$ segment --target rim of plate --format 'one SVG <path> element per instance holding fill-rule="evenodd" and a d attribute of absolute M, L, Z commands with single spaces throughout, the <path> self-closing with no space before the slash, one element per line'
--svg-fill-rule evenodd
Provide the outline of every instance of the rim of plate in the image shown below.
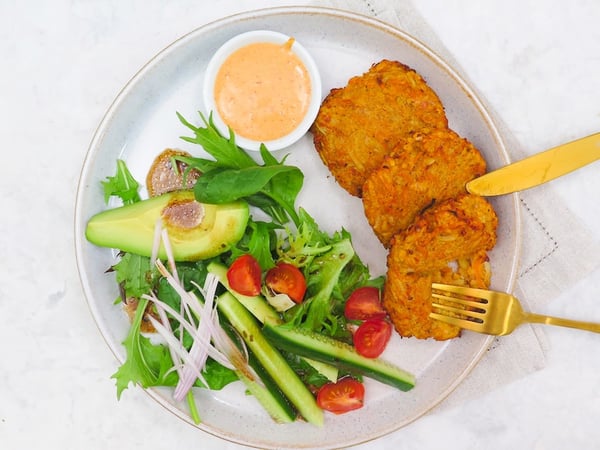
<path fill-rule="evenodd" d="M 257 18 L 281 15 L 302 15 L 311 14 L 327 16 L 357 22 L 363 25 L 372 27 L 399 38 L 413 47 L 433 62 L 449 75 L 474 104 L 489 128 L 501 157 L 505 164 L 511 162 L 503 139 L 493 118 L 479 96 L 460 74 L 440 56 L 421 41 L 404 31 L 378 19 L 353 12 L 335 8 L 315 6 L 284 6 L 266 8 L 238 13 L 205 24 L 183 35 L 164 48 L 143 65 L 129 80 L 117 94 L 103 116 L 92 137 L 84 159 L 78 182 L 74 212 L 74 239 L 77 268 L 87 303 L 97 327 L 114 356 L 122 364 L 119 345 L 107 339 L 107 330 L 99 318 L 99 311 L 92 300 L 93 290 L 88 276 L 82 268 L 86 218 L 81 215 L 82 204 L 86 181 L 96 154 L 97 147 L 111 124 L 112 118 L 119 109 L 121 104 L 138 81 L 169 53 L 186 44 L 197 36 L 225 26 Z M 375 440 L 399 429 L 418 419 L 438 405 L 458 386 L 477 364 L 488 349 L 493 340 L 493 336 L 488 336 L 458 377 L 441 392 L 436 401 L 416 412 L 412 417 L 396 423 L 376 436 L 370 436 L 366 438 L 356 438 L 343 445 L 351 446 Z M 507 290 L 512 292 L 516 283 L 520 258 L 522 235 L 518 194 L 511 194 L 513 201 L 515 253 L 511 263 Z M 251 442 L 208 427 L 196 426 L 202 430 L 230 442 L 260 448 L 303 448 L 303 446 L 282 447 L 281 445 L 270 447 L 268 442 Z M 186 422 L 191 423 L 189 417 L 164 400 L 158 389 L 151 388 L 143 390 L 160 405 Z M 311 448 L 335 448 L 331 446 L 316 447 Z"/>

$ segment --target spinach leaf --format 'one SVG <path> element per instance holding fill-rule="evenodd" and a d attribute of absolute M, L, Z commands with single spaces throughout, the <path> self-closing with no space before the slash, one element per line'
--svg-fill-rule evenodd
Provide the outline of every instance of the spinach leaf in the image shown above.
<path fill-rule="evenodd" d="M 201 202 L 214 204 L 227 203 L 250 196 L 255 193 L 263 191 L 267 186 L 271 179 L 280 173 L 297 169 L 293 167 L 285 166 L 269 166 L 267 167 L 256 166 L 240 169 L 216 169 L 202 175 L 196 182 L 194 189 L 196 199 Z"/>
<path fill-rule="evenodd" d="M 179 120 L 195 133 L 195 137 L 182 137 L 185 141 L 201 145 L 215 160 L 185 157 L 179 159 L 187 164 L 190 169 L 195 168 L 203 173 L 194 186 L 195 199 L 204 203 L 220 204 L 242 199 L 262 210 L 278 224 L 285 224 L 291 220 L 298 226 L 299 219 L 295 206 L 295 201 L 304 181 L 304 176 L 298 167 L 285 165 L 285 158 L 279 161 L 261 144 L 260 155 L 263 161 L 262 165 L 257 162 L 247 153 L 236 145 L 234 135 L 231 129 L 228 139 L 220 135 L 210 117 L 208 121 L 200 114 L 205 127 L 195 127 L 178 113 Z"/>
<path fill-rule="evenodd" d="M 266 167 L 293 167 L 294 170 L 286 171 L 282 171 L 274 175 L 266 186 L 262 189 L 261 193 L 273 200 L 275 204 L 272 206 L 282 208 L 293 221 L 297 227 L 301 222 L 295 207 L 295 202 L 304 182 L 304 175 L 298 167 L 290 166 L 284 166 L 285 160 L 285 156 L 279 163 L 276 159 L 267 149 L 263 144 L 260 148 L 260 153 Z M 287 223 L 280 220 L 279 223 Z M 271 217 L 276 217 L 270 213 Z"/>
<path fill-rule="evenodd" d="M 202 373 L 205 380 L 208 386 L 205 386 L 200 379 L 196 379 L 195 386 L 206 388 L 213 390 L 220 390 L 230 383 L 238 380 L 239 379 L 235 371 L 225 367 L 219 363 L 210 358 L 208 358 Z"/>
<path fill-rule="evenodd" d="M 303 183 L 303 175 L 297 167 L 281 165 L 276 166 L 257 166 L 240 169 L 216 169 L 202 175 L 196 182 L 194 190 L 196 200 L 205 203 L 220 204 L 245 199 L 252 205 L 260 208 L 279 223 L 287 223 L 289 217 L 297 224 L 298 218 L 294 205 L 298 193 Z"/>

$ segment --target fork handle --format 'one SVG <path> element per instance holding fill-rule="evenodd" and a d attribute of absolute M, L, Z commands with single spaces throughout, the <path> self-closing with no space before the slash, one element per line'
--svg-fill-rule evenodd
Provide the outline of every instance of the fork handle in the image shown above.
<path fill-rule="evenodd" d="M 525 321 L 533 323 L 538 323 L 578 329 L 599 333 L 600 333 L 600 323 L 586 322 L 567 319 L 531 313 L 525 313 L 524 317 Z"/>

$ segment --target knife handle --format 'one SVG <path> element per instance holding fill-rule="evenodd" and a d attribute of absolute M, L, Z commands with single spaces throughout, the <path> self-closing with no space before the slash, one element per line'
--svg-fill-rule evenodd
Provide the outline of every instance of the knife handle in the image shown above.
<path fill-rule="evenodd" d="M 466 186 L 467 191 L 474 194 L 485 196 L 501 195 L 524 190 L 545 183 L 582 167 L 600 159 L 600 133 L 596 133 L 589 136 L 564 144 L 534 155 L 488 173 L 469 182 Z"/>

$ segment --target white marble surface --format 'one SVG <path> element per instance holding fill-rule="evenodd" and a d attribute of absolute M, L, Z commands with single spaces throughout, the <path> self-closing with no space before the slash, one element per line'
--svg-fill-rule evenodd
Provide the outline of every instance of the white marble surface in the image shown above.
<path fill-rule="evenodd" d="M 194 429 L 163 410 L 140 390 L 129 390 L 118 403 L 111 375 L 117 363 L 99 334 L 82 295 L 75 263 L 72 226 L 75 194 L 80 168 L 93 132 L 116 93 L 145 62 L 176 38 L 209 21 L 252 8 L 307 3 L 262 0 L 178 1 L 88 1 L 20 2 L 0 1 L 0 132 L 3 162 L 0 166 L 0 254 L 4 259 L 0 285 L 0 449 L 86 449 L 241 448 Z M 416 7 L 519 141 L 531 153 L 600 130 L 600 2 L 596 1 L 514 0 L 483 2 L 476 0 L 415 1 Z M 393 434 L 362 447 L 366 448 L 531 449 L 599 448 L 600 434 L 597 420 L 600 415 L 600 335 L 555 328 L 545 330 L 549 346 L 545 368 L 457 406 L 432 413 Z M 551 184 L 575 214 L 600 241 L 600 162 Z M 600 258 L 595 270 L 574 286 L 567 288 L 540 312 L 600 321 Z"/>

